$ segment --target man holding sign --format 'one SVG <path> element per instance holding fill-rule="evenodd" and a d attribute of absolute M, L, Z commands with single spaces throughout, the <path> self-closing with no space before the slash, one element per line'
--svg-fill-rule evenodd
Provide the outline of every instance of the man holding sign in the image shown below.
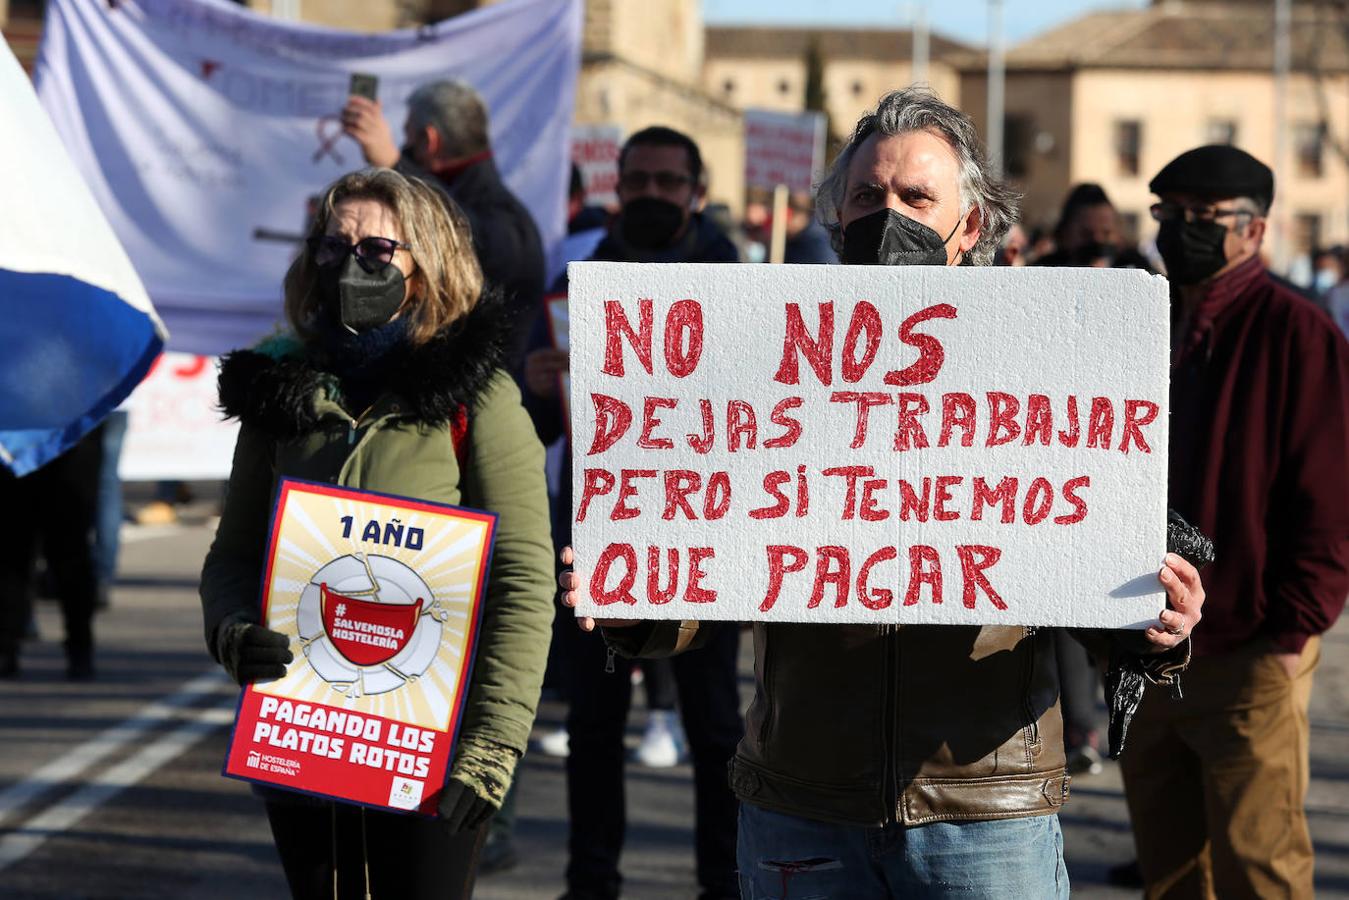
<path fill-rule="evenodd" d="M 1174 683 L 1204 598 L 1196 569 L 1172 553 L 1157 572 L 1165 510 L 1166 286 L 1141 273 L 1032 274 L 1002 270 L 925 271 L 770 268 L 717 273 L 672 266 L 655 291 L 622 266 L 574 268 L 571 372 L 575 384 L 578 500 L 573 522 L 581 566 L 561 581 L 586 630 L 599 614 L 610 644 L 627 655 L 677 654 L 707 639 L 710 618 L 754 620 L 757 693 L 730 776 L 741 806 L 738 858 L 743 896 L 898 896 L 956 891 L 980 897 L 1069 895 L 1057 814 L 1068 794 L 1052 634 L 1036 625 L 1077 625 L 1122 681 Z M 986 266 L 1015 215 L 1010 194 L 989 172 L 971 120 L 923 89 L 891 93 L 863 120 L 819 188 L 818 202 L 846 265 Z M 1007 390 L 971 392 L 982 379 Z"/>

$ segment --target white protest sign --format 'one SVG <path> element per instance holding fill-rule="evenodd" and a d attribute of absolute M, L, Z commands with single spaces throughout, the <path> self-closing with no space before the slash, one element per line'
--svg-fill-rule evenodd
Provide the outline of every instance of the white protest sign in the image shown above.
<path fill-rule="evenodd" d="M 779 184 L 786 185 L 792 193 L 807 193 L 811 191 L 813 178 L 823 165 L 824 141 L 824 116 L 818 113 L 790 114 L 758 109 L 747 109 L 744 114 L 745 142 L 745 187 L 771 190 Z"/>
<path fill-rule="evenodd" d="M 582 600 L 577 614 L 616 618 L 1142 627 L 1154 620 L 1165 599 L 1157 576 L 1165 550 L 1168 425 L 1168 294 L 1164 279 L 1133 270 L 691 265 L 579 263 L 569 267 L 574 483 L 573 536 Z"/>
<path fill-rule="evenodd" d="M 128 414 L 127 430 L 119 463 L 119 476 L 126 481 L 163 480 L 207 480 L 227 478 L 231 470 L 233 452 L 239 428 L 238 421 L 225 421 L 218 407 L 217 380 L 217 358 L 170 352 L 162 355 L 125 404 Z"/>
<path fill-rule="evenodd" d="M 571 160 L 580 170 L 585 192 L 585 202 L 590 205 L 609 207 L 617 206 L 618 157 L 624 137 L 623 127 L 615 124 L 578 124 L 571 127 Z"/>

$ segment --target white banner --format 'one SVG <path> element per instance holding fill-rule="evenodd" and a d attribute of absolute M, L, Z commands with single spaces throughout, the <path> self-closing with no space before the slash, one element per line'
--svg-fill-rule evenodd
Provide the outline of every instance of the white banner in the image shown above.
<path fill-rule="evenodd" d="M 119 464 L 119 475 L 125 481 L 192 480 L 227 479 L 231 470 L 233 452 L 239 428 L 238 421 L 224 421 L 217 405 L 218 359 L 211 357 L 171 352 L 163 355 L 127 401 L 128 423 Z"/>
<path fill-rule="evenodd" d="M 584 601 L 577 613 L 602 617 L 789 621 L 1142 627 L 1155 619 L 1165 597 L 1157 577 L 1166 548 L 1169 294 L 1164 279 L 1132 270 L 581 264 L 569 268 L 574 486 L 573 537 Z"/>
<path fill-rule="evenodd" d="M 824 115 L 813 112 L 791 114 L 759 109 L 746 109 L 744 116 L 745 140 L 745 187 L 771 190 L 781 183 L 794 193 L 810 193 L 814 179 L 824 166 Z"/>
<path fill-rule="evenodd" d="M 464 78 L 479 90 L 489 106 L 495 159 L 509 186 L 533 212 L 547 246 L 564 233 L 571 117 L 580 50 L 581 0 L 510 0 L 413 31 L 360 34 L 275 21 L 223 0 L 51 0 L 36 75 L 40 99 L 173 334 L 172 348 L 208 355 L 253 342 L 281 319 L 280 284 L 297 246 L 276 236 L 298 235 L 306 223 L 308 200 L 339 175 L 364 165 L 358 145 L 342 135 L 339 117 L 354 72 L 378 76 L 378 95 L 396 137 L 401 137 L 408 95 L 421 84 L 444 78 Z"/>

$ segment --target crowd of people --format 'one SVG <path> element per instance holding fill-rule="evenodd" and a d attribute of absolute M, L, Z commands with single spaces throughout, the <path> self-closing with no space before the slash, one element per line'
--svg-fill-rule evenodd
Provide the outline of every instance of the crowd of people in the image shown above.
<path fill-rule="evenodd" d="M 787 206 L 785 262 L 854 265 L 1108 266 L 1164 271 L 1171 282 L 1173 326 L 1169 498 L 1177 535 L 1207 534 L 1217 555 L 1211 563 L 1177 546 L 1158 564 L 1168 606 L 1146 631 L 1110 632 L 987 626 L 861 627 L 755 623 L 755 698 L 742 718 L 738 681 L 742 629 L 728 624 L 573 619 L 571 451 L 561 391 L 569 353 L 552 340 L 544 298 L 566 297 L 568 260 L 731 263 L 762 259 L 773 223 L 760 208 L 735 228 L 706 207 L 707 172 L 694 138 L 660 125 L 631 134 L 618 157 L 617 209 L 589 207 L 574 172 L 568 237 L 548 256 L 527 210 L 503 182 L 492 157 L 486 105 L 469 84 L 439 81 L 414 92 L 400 142 L 377 101 L 351 96 L 341 120 L 370 165 L 329 185 L 284 285 L 287 332 L 222 360 L 220 405 L 242 424 L 218 531 L 201 574 L 207 649 L 240 685 L 279 677 L 295 657 L 287 638 L 262 623 L 256 603 L 274 484 L 281 475 L 489 510 L 499 522 L 470 694 L 436 819 L 373 811 L 266 788 L 259 791 L 293 896 L 469 897 L 478 874 L 514 864 L 513 795 L 543 689 L 567 703 L 565 734 L 544 736 L 544 751 L 566 756 L 568 840 L 565 898 L 618 898 L 626 823 L 624 739 L 637 675 L 645 684 L 650 720 L 645 765 L 692 762 L 697 891 L 705 898 L 1069 895 L 1059 820 L 1071 774 L 1100 772 L 1105 755 L 1120 755 L 1138 856 L 1135 870 L 1149 897 L 1311 897 L 1313 854 L 1303 808 L 1308 782 L 1308 702 L 1321 639 L 1349 596 L 1349 345 L 1323 309 L 1268 271 L 1262 255 L 1277 174 L 1235 146 L 1201 146 L 1170 161 L 1152 180 L 1157 238 L 1145 254 L 1122 237 L 1117 211 L 1097 184 L 1073 188 L 1052 231 L 1029 233 L 1018 224 L 1017 198 L 990 166 L 970 118 L 921 87 L 887 93 L 859 122 L 811 196 L 792 195 Z M 6 604 L 0 617 L 0 675 L 16 676 L 37 551 L 44 548 L 62 600 L 70 677 L 93 677 L 92 616 L 105 575 L 88 541 L 42 533 L 4 540 Z M 35 476 L 0 481 L 7 502 L 37 509 L 32 494 L 64 491 L 65 535 L 94 533 L 101 435 L 97 433 Z M 1349 286 L 1325 281 L 1326 307 L 1349 311 Z"/>

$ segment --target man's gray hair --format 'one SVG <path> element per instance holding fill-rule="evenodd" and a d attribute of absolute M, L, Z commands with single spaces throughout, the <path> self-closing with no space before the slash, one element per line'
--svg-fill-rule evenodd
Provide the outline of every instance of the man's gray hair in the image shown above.
<path fill-rule="evenodd" d="M 488 120 L 486 105 L 476 90 L 463 80 L 448 80 L 429 83 L 416 89 L 408 100 L 408 122 L 416 131 L 430 124 L 440 135 L 445 145 L 443 155 L 448 158 L 461 158 L 475 155 L 489 149 Z"/>
<path fill-rule="evenodd" d="M 974 247 L 965 256 L 963 264 L 989 266 L 1006 232 L 1017 219 L 1016 193 L 991 173 L 987 157 L 971 118 L 942 101 L 928 88 L 912 87 L 891 92 L 882 97 L 875 111 L 866 114 L 859 120 L 847 145 L 836 158 L 817 188 L 817 213 L 828 230 L 835 250 L 842 251 L 842 230 L 838 217 L 846 196 L 848 169 L 860 145 L 873 134 L 898 135 L 916 131 L 929 131 L 942 137 L 951 145 L 960 165 L 960 200 L 963 215 L 976 205 L 981 211 L 980 235 Z"/>
<path fill-rule="evenodd" d="M 1259 217 L 1267 217 L 1271 206 L 1271 202 L 1259 197 L 1247 196 L 1240 196 L 1235 199 L 1235 205 L 1239 210 L 1250 213 L 1251 215 Z"/>

